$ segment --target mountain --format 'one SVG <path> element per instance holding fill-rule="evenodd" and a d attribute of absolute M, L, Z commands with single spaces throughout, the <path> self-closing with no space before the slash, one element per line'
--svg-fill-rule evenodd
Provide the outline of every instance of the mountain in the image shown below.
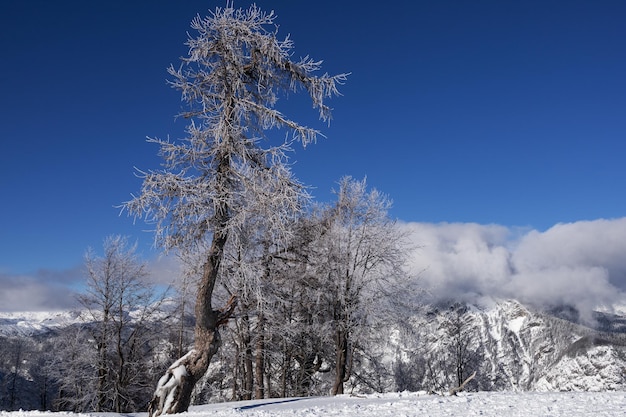
<path fill-rule="evenodd" d="M 81 322 L 81 311 L 57 311 L 55 312 L 0 312 L 0 336 L 11 337 L 21 336 L 25 337 L 45 334 L 53 330 L 59 329 Z"/>
<path fill-rule="evenodd" d="M 575 310 L 570 308 L 548 309 L 544 310 L 524 305 L 514 300 L 502 300 L 484 299 L 481 303 L 465 304 L 450 302 L 426 306 L 423 314 L 412 322 L 414 344 L 395 344 L 400 353 L 400 363 L 406 364 L 408 360 L 425 362 L 421 366 L 423 377 L 414 385 L 430 387 L 434 392 L 447 389 L 476 371 L 477 376 L 467 388 L 479 390 L 586 391 L 626 390 L 626 329 L 624 316 L 595 313 L 591 322 L 583 323 Z M 420 357 L 412 352 L 427 352 Z"/>

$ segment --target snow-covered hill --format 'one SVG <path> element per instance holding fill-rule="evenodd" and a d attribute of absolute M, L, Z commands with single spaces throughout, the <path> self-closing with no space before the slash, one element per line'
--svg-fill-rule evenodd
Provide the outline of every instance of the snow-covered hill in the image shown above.
<path fill-rule="evenodd" d="M 578 417 L 582 416 L 611 417 L 626 415 L 626 392 L 580 393 L 466 393 L 455 397 L 428 395 L 424 393 L 411 393 L 405 392 L 353 397 L 349 396 L 272 399 L 253 401 L 224 403 L 191 407 L 190 411 L 184 415 L 191 417 L 269 417 L 317 417 L 321 416 L 368 417 L 428 416 L 432 417 L 455 416 L 517 417 L 535 417 L 539 416 L 562 417 Z M 64 417 L 71 413 L 61 413 L 16 411 L 17 412 L 0 412 L 0 417 Z M 105 413 L 107 417 L 135 416 L 144 417 L 146 413 L 124 414 Z M 70 414 L 76 417 L 88 416 L 87 414 Z M 99 416 L 91 412 L 89 416 Z"/>

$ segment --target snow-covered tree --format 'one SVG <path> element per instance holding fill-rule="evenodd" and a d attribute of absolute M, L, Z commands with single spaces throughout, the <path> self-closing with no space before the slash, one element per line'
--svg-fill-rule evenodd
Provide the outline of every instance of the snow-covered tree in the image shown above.
<path fill-rule="evenodd" d="M 104 256 L 99 257 L 92 251 L 88 251 L 86 258 L 87 277 L 87 292 L 78 298 L 88 313 L 86 319 L 94 324 L 89 326 L 97 352 L 97 382 L 95 411 L 135 411 L 144 404 L 137 402 L 138 394 L 146 390 L 142 379 L 145 375 L 143 360 L 150 352 L 152 337 L 152 326 L 158 325 L 162 317 L 158 315 L 163 300 L 162 296 L 158 297 L 153 286 L 146 281 L 148 275 L 147 264 L 139 259 L 135 252 L 135 247 L 128 244 L 127 238 L 119 236 L 109 236 L 104 243 Z"/>
<path fill-rule="evenodd" d="M 385 296 L 385 286 L 393 281 L 393 277 L 404 274 L 403 269 L 406 253 L 406 242 L 403 233 L 387 215 L 392 202 L 387 197 L 376 190 L 369 191 L 365 180 L 359 181 L 345 176 L 339 183 L 336 203 L 327 210 L 323 219 L 326 229 L 322 239 L 323 257 L 319 262 L 317 274 L 325 279 L 325 297 L 332 315 L 331 319 L 335 354 L 335 382 L 332 389 L 332 394 L 342 394 L 344 385 L 350 378 L 353 361 L 353 355 L 357 350 L 360 338 L 382 304 L 380 299 Z"/>
<path fill-rule="evenodd" d="M 263 12 L 254 5 L 247 9 L 234 9 L 230 3 L 224 8 L 218 8 L 206 18 L 196 17 L 190 25 L 198 34 L 188 40 L 189 52 L 179 68 L 169 67 L 172 86 L 180 91 L 187 107 L 182 116 L 190 120 L 186 139 L 175 142 L 154 139 L 164 160 L 164 169 L 145 173 L 141 193 L 125 204 L 129 212 L 154 224 L 157 244 L 164 249 L 199 253 L 201 276 L 198 284 L 195 307 L 195 346 L 166 372 L 158 386 L 150 407 L 151 415 L 181 412 L 188 409 L 193 387 L 204 374 L 220 345 L 219 327 L 227 321 L 235 306 L 235 297 L 223 309 L 214 309 L 212 301 L 214 289 L 219 277 L 227 243 L 237 238 L 251 217 L 262 217 L 267 228 L 280 240 L 284 224 L 298 212 L 308 196 L 305 189 L 293 176 L 285 160 L 295 141 L 306 145 L 316 140 L 319 131 L 289 118 L 276 107 L 278 97 L 290 92 L 307 91 L 322 120 L 330 121 L 331 111 L 325 100 L 338 94 L 337 86 L 346 79 L 346 75 L 315 75 L 322 63 L 306 57 L 297 61 L 292 60 L 293 43 L 290 39 L 278 40 L 274 14 Z M 273 144 L 266 132 L 281 128 L 288 132 L 278 144 Z"/>
<path fill-rule="evenodd" d="M 450 310 L 446 316 L 444 324 L 446 332 L 448 353 L 450 357 L 454 371 L 454 387 L 461 387 L 463 383 L 472 372 L 477 370 L 479 360 L 478 355 L 471 343 L 475 337 L 473 333 L 474 329 L 471 316 L 467 314 L 467 307 L 458 303 L 454 303 L 450 308 Z"/>
<path fill-rule="evenodd" d="M 37 391 L 42 388 L 40 384 L 41 380 L 35 379 L 37 363 L 38 345 L 36 341 L 26 336 L 16 335 L 4 337 L 0 334 L 0 410 L 10 410 L 27 409 L 31 407 L 42 407 L 37 401 L 37 396 L 46 392 Z"/>
<path fill-rule="evenodd" d="M 272 308 L 266 311 L 266 320 L 273 325 L 268 330 L 266 346 L 277 395 L 284 396 L 297 396 L 322 395 L 329 391 L 328 381 L 332 352 L 331 340 L 328 336 L 331 328 L 328 307 L 324 293 L 328 290 L 326 279 L 318 274 L 317 261 L 323 259 L 321 247 L 325 229 L 318 214 L 313 211 L 294 224 L 294 232 L 288 246 L 283 252 L 273 254 L 270 266 L 272 289 Z"/>
<path fill-rule="evenodd" d="M 59 331 L 57 335 L 51 339 L 51 348 L 46 357 L 46 367 L 51 377 L 58 386 L 58 393 L 53 403 L 53 409 L 67 411 L 78 412 L 95 411 L 98 400 L 98 375 L 96 370 L 98 362 L 98 353 L 91 335 L 87 328 L 80 326 L 70 326 Z M 105 393 L 101 392 L 102 399 L 106 398 Z"/>
<path fill-rule="evenodd" d="M 92 250 L 88 250 L 85 258 L 86 274 L 86 291 L 78 297 L 83 309 L 80 325 L 63 329 L 55 341 L 55 355 L 49 356 L 48 367 L 55 375 L 60 387 L 59 408 L 75 411 L 108 411 L 121 412 L 138 411 L 144 407 L 146 395 L 150 392 L 146 385 L 146 380 L 154 377 L 148 364 L 158 343 L 154 334 L 154 328 L 163 329 L 166 316 L 161 310 L 164 294 L 156 294 L 154 286 L 146 281 L 148 273 L 147 266 L 135 253 L 135 247 L 128 244 L 127 237 L 111 236 L 105 239 L 103 256 L 99 256 Z"/>

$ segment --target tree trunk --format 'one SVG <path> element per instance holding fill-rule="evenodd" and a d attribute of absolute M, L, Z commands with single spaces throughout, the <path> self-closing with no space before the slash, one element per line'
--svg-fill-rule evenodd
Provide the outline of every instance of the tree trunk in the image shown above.
<path fill-rule="evenodd" d="M 288 380 L 290 379 L 291 375 L 290 376 L 291 370 L 290 365 L 292 358 L 292 348 L 285 341 L 283 344 L 283 358 L 281 378 L 280 393 L 280 397 L 284 398 L 287 397 L 287 392 Z"/>
<path fill-rule="evenodd" d="M 98 381 L 96 391 L 97 400 L 96 405 L 96 412 L 104 411 L 106 404 L 106 386 L 108 374 L 108 369 L 106 360 L 107 342 L 103 341 L 98 343 L 97 348 L 99 352 L 98 377 Z"/>
<path fill-rule="evenodd" d="M 264 331 L 264 319 L 262 311 L 259 315 L 257 329 L 256 355 L 255 362 L 255 381 L 256 385 L 255 392 L 255 399 L 264 399 L 264 385 L 265 367 L 264 358 L 265 354 Z"/>
<path fill-rule="evenodd" d="M 250 324 L 247 312 L 242 319 L 243 335 L 242 339 L 243 347 L 243 377 L 242 379 L 243 387 L 241 398 L 243 400 L 252 400 L 252 395 L 254 380 L 253 372 L 252 353 L 250 330 Z"/>
<path fill-rule="evenodd" d="M 349 369 L 348 362 L 349 358 L 348 343 L 348 336 L 346 331 L 340 329 L 336 331 L 335 339 L 336 345 L 336 370 L 335 381 L 331 393 L 333 395 L 344 394 L 344 384 L 349 378 Z"/>
<path fill-rule="evenodd" d="M 220 310 L 213 310 L 211 304 L 213 290 L 216 283 L 224 249 L 228 234 L 216 232 L 213 237 L 211 248 L 203 268 L 203 274 L 198 289 L 195 311 L 196 320 L 194 349 L 175 362 L 160 379 L 153 397 L 148 408 L 149 416 L 155 417 L 165 413 L 168 414 L 179 413 L 187 411 L 191 402 L 191 394 L 196 383 L 206 372 L 213 356 L 218 350 L 221 344 L 219 326 L 226 323 L 231 315 L 236 305 L 236 296 L 232 297 L 224 308 Z"/>
<path fill-rule="evenodd" d="M 254 394 L 254 398 L 258 400 L 262 400 L 265 396 L 265 342 L 264 338 L 263 333 L 259 334 L 256 346 L 256 353 L 255 364 L 256 372 L 255 376 L 256 388 Z"/>

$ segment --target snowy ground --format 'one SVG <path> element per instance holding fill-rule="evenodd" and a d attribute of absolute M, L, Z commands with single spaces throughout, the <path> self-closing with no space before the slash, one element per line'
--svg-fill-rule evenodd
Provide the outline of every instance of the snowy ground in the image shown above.
<path fill-rule="evenodd" d="M 346 417 L 391 417 L 428 416 L 432 417 L 449 416 L 538 417 L 573 417 L 577 416 L 610 417 L 626 416 L 626 392 L 580 392 L 578 393 L 463 393 L 456 397 L 444 397 L 428 395 L 421 393 L 398 393 L 357 397 L 347 396 L 280 399 L 226 403 L 192 407 L 187 416 L 192 417 L 299 417 L 341 416 Z M 18 411 L 16 412 L 0 412 L 0 417 L 49 417 L 82 416 L 70 413 L 57 413 Z M 118 415 L 108 412 L 99 416 L 114 417 Z M 145 413 L 138 413 L 135 417 L 145 417 Z M 128 413 L 121 417 L 131 417 Z"/>

